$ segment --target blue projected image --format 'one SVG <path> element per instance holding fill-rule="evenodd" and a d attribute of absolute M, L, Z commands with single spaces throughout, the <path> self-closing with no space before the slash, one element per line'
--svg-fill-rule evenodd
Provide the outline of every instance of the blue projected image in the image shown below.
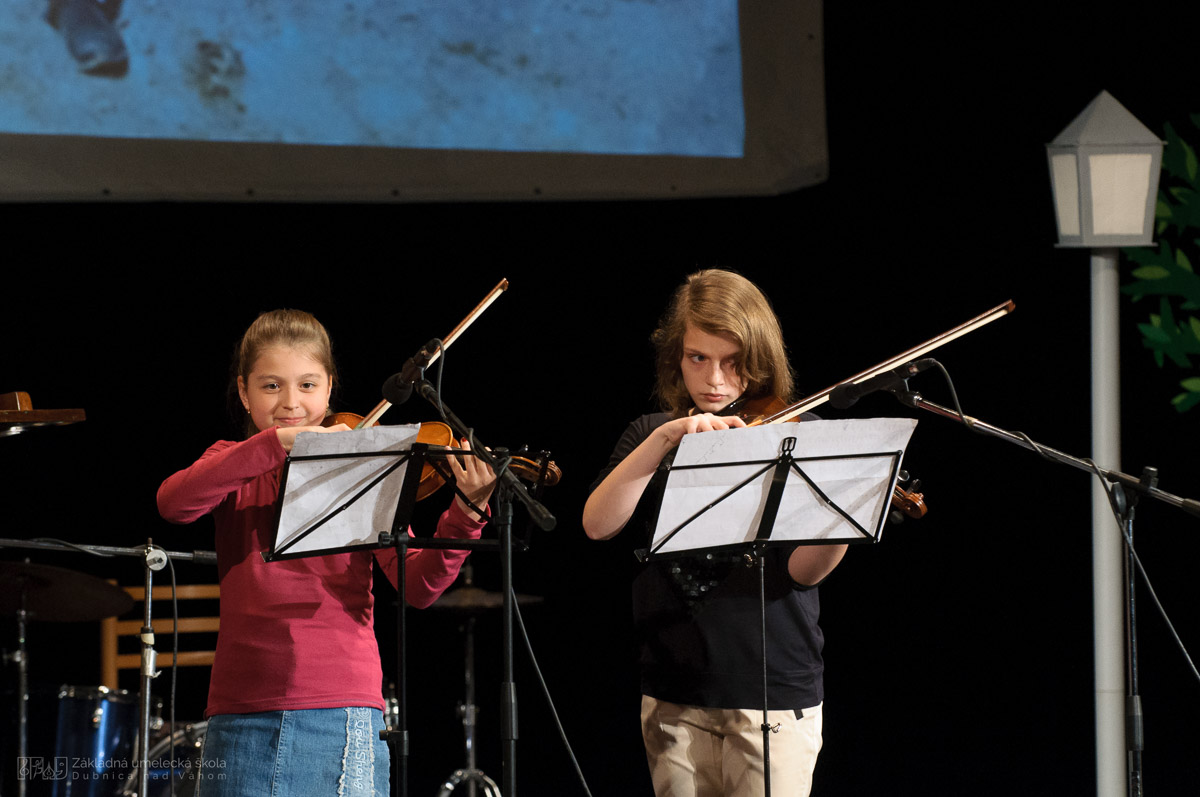
<path fill-rule="evenodd" d="M 22 134 L 535 152 L 742 158 L 745 135 L 737 0 L 643 0 L 221 0 L 5 0 L 0 13 L 0 132 Z"/>

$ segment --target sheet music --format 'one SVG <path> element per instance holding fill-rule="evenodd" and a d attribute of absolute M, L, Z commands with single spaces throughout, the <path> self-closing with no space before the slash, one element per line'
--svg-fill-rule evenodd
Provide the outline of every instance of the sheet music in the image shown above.
<path fill-rule="evenodd" d="M 419 425 L 382 426 L 335 434 L 305 433 L 298 435 L 292 450 L 276 539 L 276 549 L 282 548 L 303 532 L 339 508 L 366 487 L 394 458 L 367 456 L 305 461 L 301 457 L 388 451 L 404 452 L 415 442 Z M 406 462 L 356 502 L 289 549 L 287 553 L 332 549 L 378 542 L 379 532 L 389 531 L 408 464 Z"/>
<path fill-rule="evenodd" d="M 893 452 L 903 453 L 917 423 L 913 418 L 874 418 L 771 424 L 752 428 L 690 434 L 681 441 L 668 480 L 652 546 L 659 553 L 723 546 L 754 540 L 775 466 L 708 510 L 658 549 L 660 540 L 705 507 L 778 457 L 785 437 L 797 438 L 792 456 L 799 460 L 811 457 L 837 457 L 797 463 L 833 502 L 873 535 L 882 526 L 899 466 Z M 794 471 L 788 477 L 771 540 L 838 540 L 863 539 L 863 535 L 834 510 Z M 720 467 L 684 468 L 691 465 L 716 465 Z M 844 455 L 879 455 L 848 458 Z M 748 462 L 756 464 L 721 464 Z"/>

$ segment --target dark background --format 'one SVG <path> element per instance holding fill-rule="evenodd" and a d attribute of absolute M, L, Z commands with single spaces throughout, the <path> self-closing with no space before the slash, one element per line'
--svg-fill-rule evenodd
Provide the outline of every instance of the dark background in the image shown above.
<path fill-rule="evenodd" d="M 1056 248 L 1044 146 L 1104 88 L 1154 131 L 1197 110 L 1193 24 L 1172 3 L 1152 2 L 1133 20 L 1087 22 L 1090 4 L 1069 3 L 1036 13 L 940 4 L 938 13 L 899 4 L 829 4 L 825 12 L 831 177 L 824 185 L 780 197 L 658 202 L 383 205 L 46 205 L 5 207 L 2 390 L 28 390 L 38 408 L 84 407 L 87 422 L 1 440 L 3 536 L 134 546 L 148 537 L 174 551 L 211 547 L 211 521 L 176 529 L 158 518 L 153 495 L 161 480 L 231 433 L 223 401 L 229 352 L 257 312 L 287 305 L 311 310 L 330 328 L 344 379 L 337 407 L 364 413 L 379 400 L 378 386 L 426 339 L 447 333 L 502 276 L 512 287 L 451 349 L 445 361 L 445 401 L 490 445 L 547 447 L 565 475 L 545 499 L 559 523 L 517 559 L 516 590 L 545 600 L 525 610 L 533 646 L 593 794 L 649 795 L 637 720 L 637 676 L 627 622 L 634 539 L 591 544 L 578 524 L 586 489 L 628 421 L 652 407 L 649 333 L 678 281 L 701 266 L 739 269 L 766 290 L 780 315 L 803 395 L 822 389 L 1011 298 L 1017 313 L 939 350 L 968 413 L 1081 457 L 1089 453 L 1088 253 Z M 1094 792 L 1089 477 L 923 414 L 905 464 L 923 483 L 929 515 L 885 530 L 881 545 L 856 547 L 822 589 L 827 671 L 825 741 L 813 794 L 1083 794 Z M 1134 326 L 1150 311 L 1122 300 L 1123 452 L 1121 470 L 1158 465 L 1163 490 L 1196 498 L 1195 412 L 1180 417 L 1168 403 L 1184 373 L 1155 367 Z M 1140 673 L 1146 713 L 1145 790 L 1154 795 L 1194 794 L 1200 779 L 1195 723 L 1200 687 L 1148 600 L 1140 602 Z M 463 758 L 455 704 L 461 697 L 461 639 L 454 618 L 431 611 L 413 619 L 410 643 L 411 794 L 431 794 Z M 1153 502 L 1138 511 L 1137 549 L 1185 643 L 1199 638 L 1190 567 L 1200 550 L 1195 519 Z M 531 795 L 581 794 L 524 654 L 518 651 L 518 791 Z M 34 624 L 29 631 L 32 679 L 39 690 L 99 681 L 95 624 Z M 478 633 L 482 766 L 499 780 L 499 630 L 486 616 Z M 34 561 L 136 582 L 136 567 L 72 554 L 35 554 Z M 844 414 L 856 417 L 911 413 L 886 397 L 874 395 Z M 183 678 L 178 715 L 198 720 L 205 688 Z M 387 668 L 394 665 L 393 611 L 381 601 L 377 620 Z M 433 411 L 416 399 L 386 416 L 389 423 L 429 420 Z M 498 587 L 496 557 L 474 556 L 477 582 Z M 917 386 L 933 401 L 949 397 L 932 371 Z M 213 571 L 180 563 L 180 581 L 210 579 Z"/>

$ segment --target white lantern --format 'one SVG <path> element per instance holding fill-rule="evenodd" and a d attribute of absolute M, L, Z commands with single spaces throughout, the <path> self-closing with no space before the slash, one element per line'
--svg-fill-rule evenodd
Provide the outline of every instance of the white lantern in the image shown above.
<path fill-rule="evenodd" d="M 1151 244 L 1163 143 L 1105 90 L 1047 146 L 1060 246 L 1103 248 Z"/>

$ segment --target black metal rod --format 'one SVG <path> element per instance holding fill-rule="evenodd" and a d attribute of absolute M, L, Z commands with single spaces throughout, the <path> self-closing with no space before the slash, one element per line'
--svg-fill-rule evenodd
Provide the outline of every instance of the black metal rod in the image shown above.
<path fill-rule="evenodd" d="M 1025 436 L 993 426 L 970 416 L 961 415 L 956 411 L 928 401 L 918 393 L 910 392 L 896 395 L 898 400 L 910 407 L 922 409 L 963 424 L 974 431 L 1003 440 L 1039 454 L 1049 460 L 1095 474 L 1096 470 L 1109 482 L 1120 484 L 1127 489 L 1174 506 L 1196 517 L 1200 517 L 1200 501 L 1193 499 L 1185 499 L 1144 483 L 1137 478 L 1119 471 L 1106 469 L 1091 462 L 1036 443 Z"/>
<path fill-rule="evenodd" d="M 500 541 L 500 558 L 503 596 L 502 615 L 502 638 L 503 678 L 501 690 L 502 793 L 508 797 L 516 797 L 516 745 L 518 734 L 517 698 L 514 677 L 514 646 L 512 564 L 512 513 L 511 492 L 503 485 L 498 492 L 496 524 Z"/>
<path fill-rule="evenodd" d="M 770 768 L 770 740 L 771 726 L 769 720 L 767 639 L 766 622 L 765 573 L 766 549 L 760 548 L 755 551 L 759 581 L 761 636 L 763 715 L 762 728 L 763 740 L 764 791 L 765 797 L 770 797 L 771 793 Z M 778 506 L 778 497 L 776 503 L 776 510 Z"/>

